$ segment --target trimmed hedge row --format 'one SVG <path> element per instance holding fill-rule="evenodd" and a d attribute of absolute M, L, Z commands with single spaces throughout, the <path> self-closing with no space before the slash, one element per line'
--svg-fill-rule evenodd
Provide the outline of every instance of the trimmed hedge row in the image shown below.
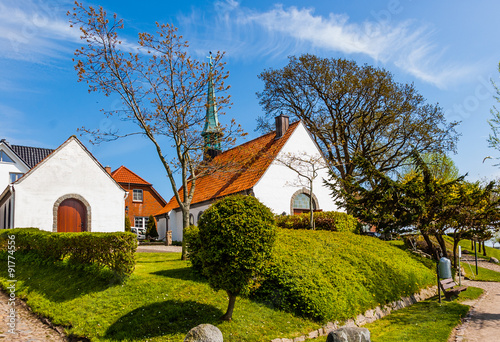
<path fill-rule="evenodd" d="M 133 272 L 135 267 L 135 253 L 137 246 L 137 239 L 135 234 L 126 232 L 104 233 L 83 232 L 79 233 L 55 233 L 39 230 L 35 228 L 19 228 L 15 229 L 4 230 L 0 232 L 0 249 L 6 249 L 7 243 L 9 236 L 15 235 L 15 240 L 16 252 L 34 253 L 46 260 L 55 261 L 60 261 L 67 258 L 69 262 L 84 265 L 92 264 L 102 267 L 107 267 L 111 270 L 122 276 Z"/>
<path fill-rule="evenodd" d="M 272 267 L 267 271 L 266 279 L 259 288 L 251 296 L 273 307 L 322 321 L 330 321 L 348 319 L 375 307 L 394 301 L 417 292 L 422 288 L 434 283 L 434 272 L 410 256 L 408 252 L 392 246 L 386 242 L 370 237 L 347 233 L 335 233 L 323 231 L 278 229 L 277 236 L 272 258 Z"/>
<path fill-rule="evenodd" d="M 315 212 L 314 215 L 316 230 L 325 230 L 341 232 L 359 232 L 361 226 L 357 219 L 352 216 L 342 212 L 326 211 L 328 212 Z M 299 215 L 292 215 L 276 216 L 276 223 L 278 227 L 290 229 L 309 229 L 310 217 L 310 213 L 303 213 Z"/>

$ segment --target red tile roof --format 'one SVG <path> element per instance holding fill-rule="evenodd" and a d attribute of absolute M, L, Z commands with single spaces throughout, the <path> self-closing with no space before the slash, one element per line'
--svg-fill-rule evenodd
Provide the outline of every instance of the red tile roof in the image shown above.
<path fill-rule="evenodd" d="M 148 185 L 152 185 L 134 173 L 124 166 L 123 165 L 111 173 L 111 175 L 118 183 L 137 184 Z"/>
<path fill-rule="evenodd" d="M 296 128 L 299 122 L 291 123 L 285 134 L 279 139 L 275 139 L 276 133 L 272 132 L 224 152 L 213 159 L 210 165 L 226 165 L 221 167 L 214 166 L 214 172 L 210 174 L 197 179 L 195 185 L 196 186 L 194 196 L 191 204 L 212 200 L 251 189 L 260 179 Z M 162 210 L 154 216 L 165 214 L 179 207 L 175 195 Z M 180 198 L 184 197 L 182 187 L 179 191 Z M 192 183 L 188 183 L 189 188 Z"/>

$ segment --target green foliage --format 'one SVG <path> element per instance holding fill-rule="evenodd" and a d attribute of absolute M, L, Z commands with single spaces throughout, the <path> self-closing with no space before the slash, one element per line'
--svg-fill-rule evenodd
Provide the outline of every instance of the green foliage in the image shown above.
<path fill-rule="evenodd" d="M 360 224 L 358 220 L 352 216 L 342 212 L 335 212 L 332 211 L 328 212 L 314 212 L 315 228 L 317 230 L 325 230 L 341 232 L 359 232 L 360 228 Z M 299 215 L 281 215 L 276 217 L 276 224 L 278 227 L 292 229 L 309 229 L 310 217 L 309 213 L 304 213 Z"/>
<path fill-rule="evenodd" d="M 480 267 L 478 267 L 478 273 L 476 276 L 475 271 L 475 265 L 472 263 L 462 263 L 463 268 L 465 272 L 465 276 L 470 279 L 477 281 L 500 282 L 500 273 L 492 270 Z"/>
<path fill-rule="evenodd" d="M 191 328 L 202 323 L 209 323 L 217 326 L 223 333 L 225 342 L 251 342 L 270 341 L 278 337 L 294 338 L 320 328 L 320 324 L 285 312 L 275 310 L 246 298 L 240 298 L 234 313 L 239 317 L 230 323 L 220 321 L 219 318 L 227 304 L 227 294 L 223 292 L 215 293 L 208 284 L 191 271 L 187 261 L 180 261 L 180 253 L 137 253 L 137 264 L 134 273 L 122 283 L 110 282 L 81 270 L 50 263 L 39 264 L 36 260 L 27 260 L 20 254 L 16 255 L 16 297 L 23 298 L 37 315 L 49 318 L 55 324 L 64 326 L 66 334 L 74 336 L 74 340 L 80 340 L 98 342 L 151 342 L 182 341 Z M 4 287 L 10 285 L 8 275 L 7 258 L 0 258 L 0 285 Z"/>
<path fill-rule="evenodd" d="M 135 265 L 135 259 L 134 255 L 137 247 L 137 240 L 135 234 L 125 232 L 107 233 L 92 233 L 88 232 L 74 233 L 53 233 L 36 229 L 16 228 L 18 229 L 4 230 L 0 232 L 0 246 L 5 246 L 6 242 L 10 236 L 15 236 L 16 253 L 35 253 L 43 259 L 55 262 L 66 259 L 71 263 L 83 265 L 89 265 L 94 264 L 100 267 L 106 267 L 113 271 L 118 275 L 122 276 L 133 272 Z"/>
<path fill-rule="evenodd" d="M 184 238 L 186 242 L 186 246 L 189 260 L 191 261 L 192 266 L 194 270 L 201 273 L 202 269 L 202 262 L 201 253 L 202 242 L 200 238 L 199 230 L 197 226 L 192 225 L 186 228 L 184 232 Z"/>
<path fill-rule="evenodd" d="M 237 295 L 247 293 L 256 278 L 269 260 L 275 237 L 274 217 L 270 210 L 262 204 L 253 196 L 234 195 L 226 197 L 212 204 L 203 214 L 198 224 L 200 238 L 203 242 L 200 255 L 203 265 L 203 273 L 207 278 L 211 286 L 216 290 L 222 289 L 232 294 Z"/>
<path fill-rule="evenodd" d="M 146 236 L 148 236 L 152 238 L 158 238 L 159 235 L 158 234 L 156 226 L 156 222 L 153 216 L 151 215 L 150 215 L 148 220 L 146 232 Z"/>
<path fill-rule="evenodd" d="M 323 231 L 279 229 L 272 257 L 272 266 L 266 273 L 267 278 L 259 289 L 253 292 L 252 296 L 274 307 L 323 321 L 341 320 L 353 317 L 368 309 L 394 301 L 417 292 L 421 288 L 434 283 L 434 272 L 409 256 L 407 252 L 378 239 L 349 233 L 338 233 Z"/>
<path fill-rule="evenodd" d="M 125 232 L 131 232 L 131 223 L 129 217 L 127 216 L 129 215 L 125 216 Z"/>

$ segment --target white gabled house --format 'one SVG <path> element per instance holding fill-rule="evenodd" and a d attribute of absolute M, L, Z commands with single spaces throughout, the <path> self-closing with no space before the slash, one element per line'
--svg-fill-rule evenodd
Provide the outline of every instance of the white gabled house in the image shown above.
<path fill-rule="evenodd" d="M 296 214 L 309 211 L 309 197 L 313 197 L 313 209 L 317 211 L 340 211 L 331 196 L 331 189 L 325 187 L 323 180 L 329 178 L 328 172 L 326 168 L 320 170 L 313 183 L 312 195 L 307 187 L 293 185 L 293 180 L 297 179 L 297 173 L 280 163 L 276 163 L 276 159 L 284 155 L 297 154 L 314 156 L 322 155 L 319 148 L 313 139 L 310 133 L 301 121 L 290 124 L 287 116 L 281 115 L 276 118 L 276 131 L 264 135 L 232 149 L 221 153 L 216 153 L 213 160 L 219 164 L 237 162 L 241 167 L 232 171 L 220 170 L 198 179 L 190 211 L 190 223 L 196 225 L 202 213 L 217 199 L 233 194 L 240 194 L 253 195 L 272 210 L 276 214 Z M 158 232 L 161 238 L 165 238 L 167 231 L 172 231 L 172 240 L 177 241 L 182 240 L 182 213 L 176 200 L 174 196 L 160 212 L 155 215 L 158 222 Z"/>
<path fill-rule="evenodd" d="M 124 231 L 125 201 L 127 193 L 111 176 L 76 137 L 72 136 L 55 150 L 10 145 L 2 139 L 0 145 L 0 229 L 19 227 L 34 227 L 53 232 L 78 232 L 82 231 L 103 232 Z"/>

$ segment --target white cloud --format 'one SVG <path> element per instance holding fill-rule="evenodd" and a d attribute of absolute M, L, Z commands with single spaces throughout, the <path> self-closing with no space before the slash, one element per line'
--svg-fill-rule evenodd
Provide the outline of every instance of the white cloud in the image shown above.
<path fill-rule="evenodd" d="M 267 11 L 257 11 L 242 7 L 234 0 L 216 2 L 217 20 L 204 25 L 199 16 L 181 17 L 182 24 L 189 26 L 204 26 L 198 32 L 210 32 L 210 36 L 203 42 L 207 45 L 212 44 L 224 45 L 222 49 L 227 51 L 229 55 L 264 56 L 280 56 L 314 51 L 328 51 L 339 52 L 347 55 L 358 54 L 368 56 L 376 62 L 391 63 L 424 82 L 443 88 L 473 74 L 477 70 L 477 66 L 465 67 L 444 61 L 444 49 L 432 43 L 434 33 L 431 28 L 408 21 L 399 22 L 378 20 L 374 16 L 373 20 L 359 23 L 352 22 L 348 16 L 331 13 L 326 16 L 315 14 L 314 9 L 309 8 L 285 7 L 279 4 Z"/>

